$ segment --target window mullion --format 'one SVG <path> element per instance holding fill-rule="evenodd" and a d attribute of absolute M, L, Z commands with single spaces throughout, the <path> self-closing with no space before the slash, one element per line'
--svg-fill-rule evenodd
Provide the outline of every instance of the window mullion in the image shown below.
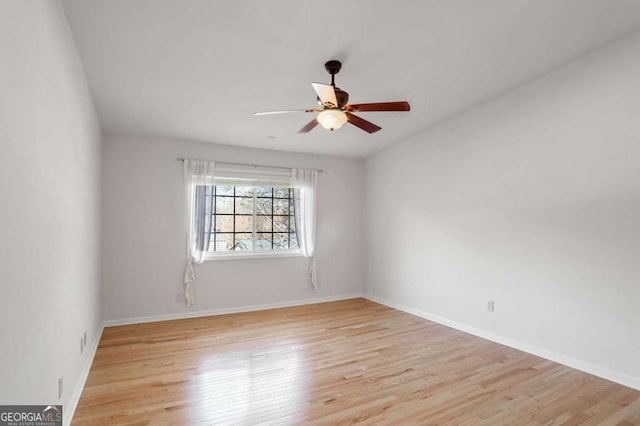
<path fill-rule="evenodd" d="M 257 201 L 257 187 L 253 186 L 253 215 L 252 238 L 252 251 L 256 251 L 257 224 L 257 207 L 256 209 Z"/>
<path fill-rule="evenodd" d="M 288 189 L 287 204 L 287 208 L 288 206 L 287 213 L 288 213 L 287 220 L 287 249 L 291 249 L 291 188 Z"/>
<path fill-rule="evenodd" d="M 213 185 L 212 196 L 214 200 L 212 213 L 213 215 L 212 232 L 214 236 L 214 245 L 213 252 L 218 251 L 218 239 L 220 238 L 218 234 L 218 212 L 217 214 L 218 206 L 218 202 L 217 198 L 218 190 L 217 185 Z"/>

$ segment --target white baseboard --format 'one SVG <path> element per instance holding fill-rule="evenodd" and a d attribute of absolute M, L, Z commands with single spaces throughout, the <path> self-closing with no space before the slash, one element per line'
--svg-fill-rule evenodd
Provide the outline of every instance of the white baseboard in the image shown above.
<path fill-rule="evenodd" d="M 518 341 L 496 334 L 469 326 L 401 304 L 389 301 L 366 293 L 363 297 L 370 300 L 446 326 L 525 352 L 550 360 L 558 363 L 587 373 L 640 391 L 640 379 L 568 356 Z"/>
<path fill-rule="evenodd" d="M 364 293 L 352 293 L 350 294 L 318 298 L 314 298 L 273 303 L 267 304 L 251 305 L 237 307 L 216 309 L 158 315 L 120 319 L 114 320 L 108 320 L 104 322 L 104 327 L 136 324 L 152 322 L 200 317 L 229 314 L 256 311 L 321 303 L 352 299 L 355 298 L 364 297 Z"/>
<path fill-rule="evenodd" d="M 90 371 L 104 328 L 104 324 L 101 324 L 97 334 L 96 335 L 86 353 L 83 367 L 79 377 L 75 385 L 74 390 L 67 404 L 63 408 L 63 423 L 65 426 L 69 426 L 70 424 L 78 404 Z"/>

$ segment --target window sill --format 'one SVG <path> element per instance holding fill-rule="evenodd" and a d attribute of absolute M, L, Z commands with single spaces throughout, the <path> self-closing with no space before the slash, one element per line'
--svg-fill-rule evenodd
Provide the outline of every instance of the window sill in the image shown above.
<path fill-rule="evenodd" d="M 246 252 L 238 253 L 232 252 L 224 253 L 208 254 L 204 261 L 234 260 L 252 259 L 275 258 L 300 257 L 303 257 L 301 253 L 297 250 L 295 251 L 269 252 Z"/>

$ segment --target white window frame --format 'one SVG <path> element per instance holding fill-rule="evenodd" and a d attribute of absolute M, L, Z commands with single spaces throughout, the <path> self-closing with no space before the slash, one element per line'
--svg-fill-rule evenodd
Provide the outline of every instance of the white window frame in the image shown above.
<path fill-rule="evenodd" d="M 225 163 L 216 163 L 214 174 L 214 182 L 216 186 L 262 186 L 285 187 L 293 188 L 291 180 L 291 169 L 261 166 L 254 166 Z M 296 249 L 253 250 L 247 251 L 209 251 L 205 256 L 205 261 L 229 260 L 267 258 L 304 257 L 297 247 Z M 256 193 L 254 193 L 253 228 L 252 232 L 255 239 L 257 222 L 256 219 L 257 215 L 255 207 Z"/>

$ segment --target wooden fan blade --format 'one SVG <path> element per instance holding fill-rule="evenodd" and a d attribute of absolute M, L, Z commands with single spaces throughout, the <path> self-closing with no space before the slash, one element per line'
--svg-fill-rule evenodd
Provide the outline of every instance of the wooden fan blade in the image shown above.
<path fill-rule="evenodd" d="M 281 114 L 299 112 L 319 112 L 322 110 L 316 109 L 297 109 L 293 110 L 282 110 L 278 111 L 258 112 L 254 113 L 255 116 L 268 115 Z"/>
<path fill-rule="evenodd" d="M 323 105 L 335 108 L 339 105 L 337 101 L 334 86 L 320 83 L 311 83 L 315 91 L 323 104 Z"/>
<path fill-rule="evenodd" d="M 347 111 L 358 112 L 367 112 L 406 111 L 410 111 L 410 104 L 405 101 L 399 101 L 397 102 L 382 102 L 376 103 L 354 104 L 346 105 L 345 108 Z"/>
<path fill-rule="evenodd" d="M 382 128 L 368 121 L 349 112 L 346 112 L 348 122 L 354 125 L 371 134 L 380 130 Z"/>
<path fill-rule="evenodd" d="M 300 129 L 298 133 L 307 133 L 309 132 L 319 124 L 317 120 L 315 118 L 308 123 L 301 129 Z"/>

